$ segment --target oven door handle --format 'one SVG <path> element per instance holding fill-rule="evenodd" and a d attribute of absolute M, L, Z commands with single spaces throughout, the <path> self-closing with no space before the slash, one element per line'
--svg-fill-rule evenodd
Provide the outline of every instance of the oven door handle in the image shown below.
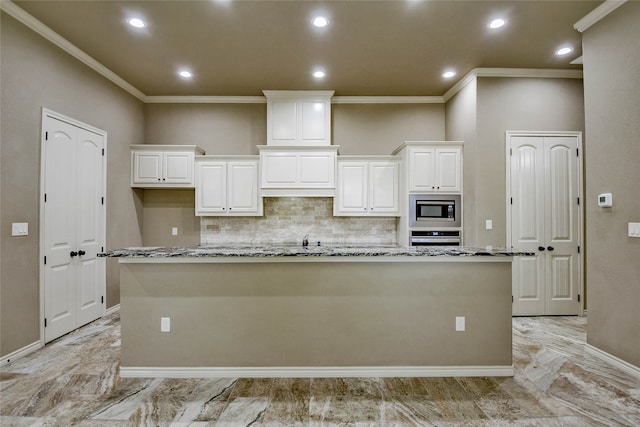
<path fill-rule="evenodd" d="M 412 237 L 410 242 L 421 243 L 460 243 L 460 239 L 438 239 L 420 238 Z"/>

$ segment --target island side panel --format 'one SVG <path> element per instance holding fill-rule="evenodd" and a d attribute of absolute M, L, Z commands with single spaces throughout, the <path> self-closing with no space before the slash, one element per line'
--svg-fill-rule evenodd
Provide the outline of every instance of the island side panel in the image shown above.
<path fill-rule="evenodd" d="M 511 262 L 373 262 L 207 263 L 170 263 L 121 263 L 122 367 L 286 367 L 389 366 L 510 366 L 512 362 L 511 339 Z M 466 332 L 455 332 L 455 316 L 466 317 Z M 160 332 L 160 317 L 171 317 L 171 333 Z"/>

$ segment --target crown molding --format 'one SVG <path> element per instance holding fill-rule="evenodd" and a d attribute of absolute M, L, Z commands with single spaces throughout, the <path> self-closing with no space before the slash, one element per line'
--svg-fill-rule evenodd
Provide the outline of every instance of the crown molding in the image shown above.
<path fill-rule="evenodd" d="M 583 79 L 583 70 L 545 69 L 504 68 L 477 68 L 472 70 L 468 73 L 450 89 L 443 96 L 445 102 L 448 101 L 463 88 L 478 77 L 517 78 L 558 78 L 579 79 Z"/>
<path fill-rule="evenodd" d="M 331 104 L 441 104 L 445 102 L 442 96 L 334 96 L 331 100 Z"/>
<path fill-rule="evenodd" d="M 147 96 L 143 99 L 145 103 L 181 103 L 204 104 L 266 104 L 267 100 L 264 96 Z"/>
<path fill-rule="evenodd" d="M 52 43 L 71 55 L 135 97 L 144 102 L 146 96 L 142 92 L 100 63 L 37 19 L 9 0 L 0 0 L 0 9 L 5 12 Z"/>
<path fill-rule="evenodd" d="M 573 26 L 576 30 L 582 33 L 583 32 L 601 20 L 619 7 L 623 5 L 628 0 L 607 0 L 601 4 L 592 11 L 577 22 Z"/>

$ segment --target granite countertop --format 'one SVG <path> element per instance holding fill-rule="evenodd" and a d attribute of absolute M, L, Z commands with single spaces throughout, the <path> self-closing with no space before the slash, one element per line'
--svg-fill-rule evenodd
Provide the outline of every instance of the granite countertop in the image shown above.
<path fill-rule="evenodd" d="M 412 257 L 435 256 L 503 256 L 528 256 L 535 255 L 535 253 L 525 252 L 495 247 L 491 249 L 466 247 L 414 247 L 392 246 L 323 246 L 279 245 L 250 246 L 200 246 L 178 247 L 133 247 L 108 251 L 97 255 L 101 257 L 152 258 L 187 257 L 322 257 L 354 257 L 361 256 L 366 257 L 385 256 Z"/>

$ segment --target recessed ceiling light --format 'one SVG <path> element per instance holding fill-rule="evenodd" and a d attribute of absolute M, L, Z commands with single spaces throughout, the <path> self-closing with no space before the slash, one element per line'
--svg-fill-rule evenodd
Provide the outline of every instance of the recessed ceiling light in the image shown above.
<path fill-rule="evenodd" d="M 573 51 L 573 49 L 569 47 L 562 47 L 556 51 L 556 55 L 561 56 L 567 55 Z"/>
<path fill-rule="evenodd" d="M 180 77 L 187 79 L 189 79 L 193 77 L 193 73 L 191 71 L 187 70 L 180 70 L 178 73 Z"/>
<path fill-rule="evenodd" d="M 505 25 L 505 21 L 502 19 L 498 18 L 491 21 L 488 26 L 492 29 L 496 29 L 500 28 Z"/>
<path fill-rule="evenodd" d="M 313 25 L 320 28 L 324 27 L 328 25 L 328 19 L 323 16 L 316 16 L 312 21 Z"/>
<path fill-rule="evenodd" d="M 128 23 L 132 26 L 136 28 L 143 28 L 147 25 L 145 23 L 142 19 L 136 18 L 132 18 L 128 20 Z"/>
<path fill-rule="evenodd" d="M 445 71 L 442 75 L 442 77 L 447 78 L 451 78 L 455 76 L 456 74 L 456 72 L 452 70 L 447 70 L 449 71 Z"/>
<path fill-rule="evenodd" d="M 326 75 L 324 71 L 318 70 L 316 71 L 314 71 L 312 75 L 313 75 L 313 77 L 317 79 L 321 79 L 325 77 Z"/>

